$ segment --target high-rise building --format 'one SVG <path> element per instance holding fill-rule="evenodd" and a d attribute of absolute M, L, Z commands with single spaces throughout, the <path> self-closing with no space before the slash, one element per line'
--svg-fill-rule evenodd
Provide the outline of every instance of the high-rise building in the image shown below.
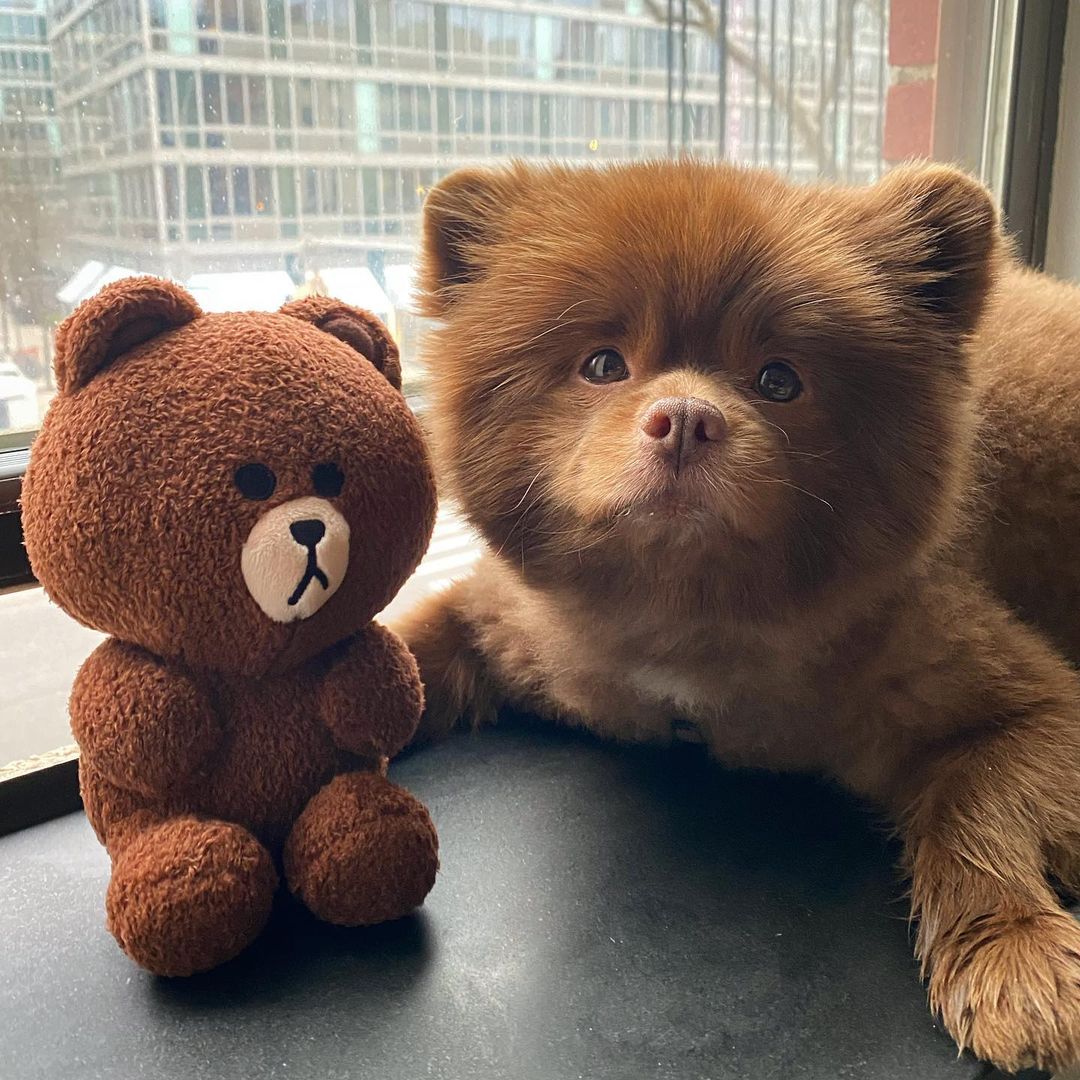
<path fill-rule="evenodd" d="M 888 0 L 585 0 L 574 4 L 527 0 L 414 0 L 0 0 L 0 60 L 3 72 L 3 144 L 45 187 L 60 168 L 63 197 L 35 198 L 31 232 L 39 249 L 35 265 L 60 313 L 109 280 L 134 271 L 166 275 L 187 284 L 208 307 L 271 307 L 315 274 L 315 284 L 385 315 L 411 352 L 414 326 L 403 314 L 418 213 L 425 193 L 440 175 L 458 166 L 520 156 L 585 162 L 689 153 L 772 165 L 797 177 L 873 178 L 880 171 Z"/>
<path fill-rule="evenodd" d="M 47 37 L 44 0 L 0 0 L 0 185 L 6 193 L 12 187 L 34 187 L 54 189 L 59 181 L 59 142 L 54 110 L 51 52 Z"/>
<path fill-rule="evenodd" d="M 412 227 L 425 191 L 441 173 L 461 164 L 511 156 L 540 156 L 582 161 L 688 152 L 762 161 L 805 176 L 831 171 L 862 180 L 879 171 L 885 5 L 844 0 L 729 0 L 722 34 L 715 3 L 691 3 L 689 25 L 668 24 L 669 6 L 632 0 L 561 5 L 539 2 L 387 2 L 383 0 L 55 0 L 50 13 L 72 248 L 90 260 L 185 278 L 202 272 L 332 266 L 409 257 Z"/>
<path fill-rule="evenodd" d="M 0 308 L 0 364 L 21 363 L 23 370 L 36 378 L 44 374 L 36 345 L 28 339 L 40 337 L 39 333 L 22 334 L 22 327 L 60 309 L 56 299 L 57 274 L 62 272 L 55 250 L 56 228 L 61 209 L 59 129 L 55 113 L 51 52 L 47 36 L 44 0 L 0 0 L 0 225 L 4 238 L 0 246 L 0 293 L 6 301 Z M 0 427 L 5 413 L 12 413 L 0 402 Z M 52 261 L 42 258 L 42 251 L 52 251 Z"/>

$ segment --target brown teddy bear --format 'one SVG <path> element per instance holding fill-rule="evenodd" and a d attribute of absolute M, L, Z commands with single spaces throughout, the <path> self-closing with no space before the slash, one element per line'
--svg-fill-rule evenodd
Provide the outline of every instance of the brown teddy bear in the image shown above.
<path fill-rule="evenodd" d="M 432 472 L 418 425 L 401 395 L 398 353 L 384 326 L 371 315 L 323 297 L 289 303 L 276 313 L 205 314 L 182 288 L 156 278 L 132 278 L 110 285 L 80 307 L 57 331 L 55 364 L 58 390 L 34 445 L 22 500 L 26 542 L 35 572 L 53 600 L 81 622 L 113 635 L 88 658 L 75 681 L 70 704 L 72 727 L 81 749 L 81 786 L 88 817 L 113 860 L 106 905 L 110 930 L 133 960 L 160 975 L 184 975 L 211 968 L 237 954 L 257 935 L 268 917 L 279 876 L 319 918 L 350 926 L 398 918 L 421 904 L 435 881 L 437 834 L 423 805 L 386 779 L 386 762 L 411 738 L 422 711 L 422 690 L 413 658 L 395 635 L 372 621 L 414 570 L 430 539 L 436 503 Z"/>

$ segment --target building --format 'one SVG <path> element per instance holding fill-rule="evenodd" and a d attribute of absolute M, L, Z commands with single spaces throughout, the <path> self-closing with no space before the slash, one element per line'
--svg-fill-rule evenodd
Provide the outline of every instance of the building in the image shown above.
<path fill-rule="evenodd" d="M 417 0 L 50 0 L 49 20 L 68 222 L 63 250 L 69 281 L 61 296 L 69 305 L 113 276 L 138 270 L 171 276 L 227 308 L 256 292 L 268 305 L 310 275 L 347 287 L 351 299 L 398 314 L 406 298 L 416 221 L 425 192 L 441 174 L 460 165 L 518 156 L 584 161 L 690 153 L 769 163 L 801 177 L 831 174 L 867 180 L 879 172 L 885 59 L 886 0 L 694 0 L 689 4 L 640 0 L 575 3 Z M 410 338 L 411 325 L 398 319 L 394 329 Z"/>
<path fill-rule="evenodd" d="M 35 186 L 54 189 L 58 186 L 60 161 L 58 130 L 55 117 L 50 46 L 47 39 L 44 0 L 0 0 L 0 184 L 5 192 L 12 187 Z"/>
<path fill-rule="evenodd" d="M 785 105 L 794 96 L 852 178 L 874 176 L 879 166 L 884 5 L 858 5 L 863 20 L 845 46 L 843 21 L 824 17 L 830 0 L 729 2 L 727 56 L 718 48 L 715 27 L 701 22 L 713 5 L 690 5 L 697 22 L 669 33 L 660 7 L 631 2 L 557 7 L 549 3 L 479 3 L 245 0 L 58 0 L 50 10 L 66 184 L 71 204 L 74 246 L 105 262 L 151 268 L 178 276 L 235 268 L 282 269 L 289 259 L 307 263 L 369 254 L 406 255 L 423 194 L 439 174 L 459 164 L 517 155 L 585 160 L 664 155 L 674 148 L 717 154 L 723 125 L 728 156 L 770 162 L 799 174 L 816 175 L 823 165 Z M 838 0 L 835 11 L 852 10 L 849 0 Z"/>
<path fill-rule="evenodd" d="M 31 378 L 41 378 L 39 334 L 30 326 L 59 310 L 55 297 L 57 266 L 41 254 L 54 248 L 61 218 L 60 157 L 59 130 L 55 114 L 51 50 L 47 39 L 44 0 L 0 0 L 0 222 L 4 229 L 4 242 L 0 247 L 0 294 L 8 299 L 0 308 L 0 363 L 16 362 Z"/>

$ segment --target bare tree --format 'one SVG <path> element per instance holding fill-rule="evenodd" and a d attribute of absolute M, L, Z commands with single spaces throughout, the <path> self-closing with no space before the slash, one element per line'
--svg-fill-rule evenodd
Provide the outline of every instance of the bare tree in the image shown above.
<path fill-rule="evenodd" d="M 833 65 L 830 73 L 821 72 L 821 91 L 817 103 L 798 97 L 791 78 L 785 86 L 771 66 L 728 32 L 724 36 L 725 55 L 731 63 L 746 71 L 767 94 L 772 107 L 781 110 L 787 117 L 793 133 L 797 133 L 807 153 L 816 164 L 820 175 L 835 177 L 837 151 L 835 118 L 829 138 L 828 111 L 831 102 L 835 111 L 838 95 L 846 80 L 854 76 L 854 10 L 861 0 L 837 0 L 837 31 Z M 689 0 L 687 27 L 717 42 L 720 34 L 720 21 L 716 5 L 709 0 Z M 647 10 L 658 23 L 668 23 L 667 7 L 658 0 L 644 0 Z"/>

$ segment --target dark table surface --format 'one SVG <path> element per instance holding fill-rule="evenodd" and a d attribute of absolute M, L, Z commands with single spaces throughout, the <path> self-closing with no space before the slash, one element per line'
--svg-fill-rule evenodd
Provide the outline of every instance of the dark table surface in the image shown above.
<path fill-rule="evenodd" d="M 999 1075 L 957 1053 L 930 1019 L 913 960 L 894 848 L 868 815 L 849 799 L 813 781 L 722 771 L 693 746 L 667 751 L 619 748 L 582 736 L 518 722 L 419 751 L 394 765 L 394 777 L 427 801 L 441 833 L 443 870 L 422 914 L 378 929 L 347 930 L 320 925 L 283 897 L 266 933 L 246 954 L 215 972 L 186 980 L 156 980 L 126 960 L 104 928 L 103 904 L 109 862 L 80 814 L 0 839 L 0 1080 L 48 1078 L 293 1078 L 579 1080 L 755 1080 L 769 1078 L 967 1080 Z"/>

